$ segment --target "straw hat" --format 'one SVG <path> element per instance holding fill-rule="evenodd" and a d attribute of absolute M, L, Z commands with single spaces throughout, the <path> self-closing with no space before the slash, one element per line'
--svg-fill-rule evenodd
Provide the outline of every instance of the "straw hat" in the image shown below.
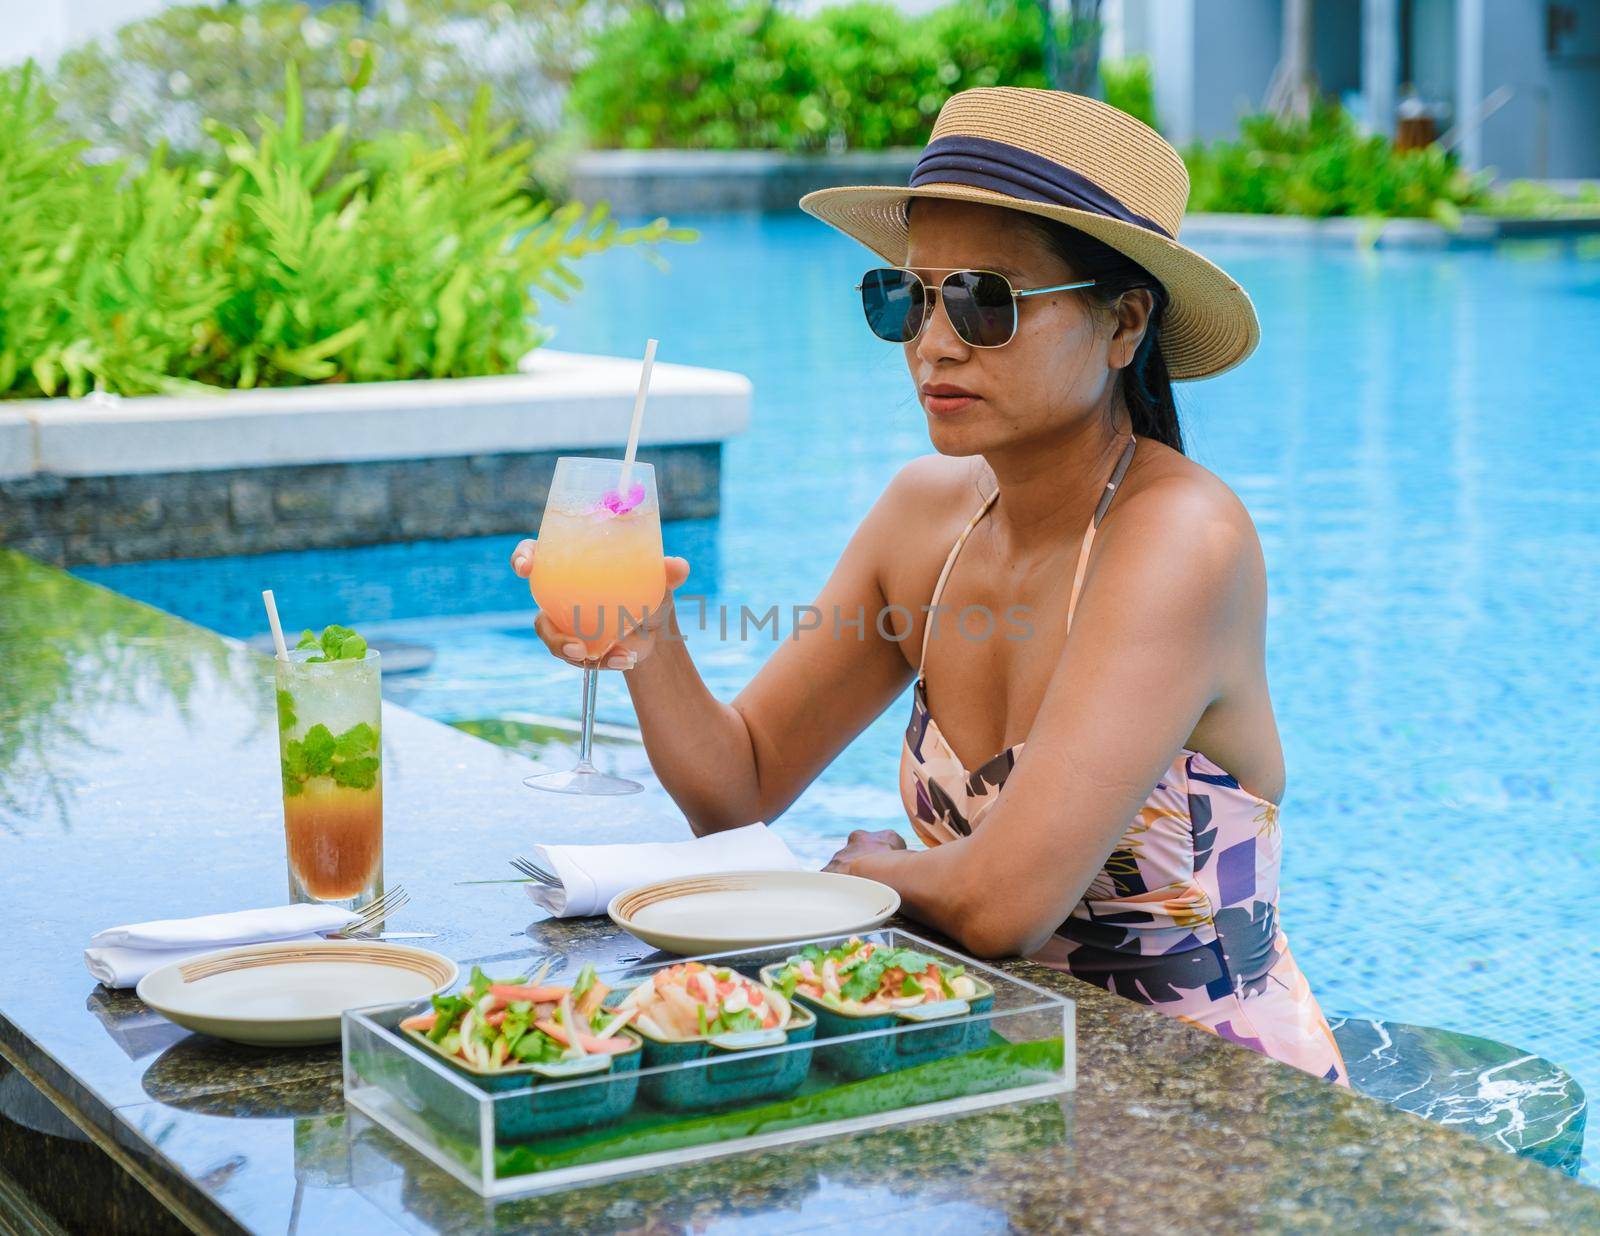
<path fill-rule="evenodd" d="M 1151 128 L 1105 103 L 1061 91 L 995 87 L 966 90 L 947 99 L 907 187 L 847 186 L 814 191 L 801 198 L 800 207 L 866 245 L 892 264 L 904 264 L 907 246 L 907 202 L 916 197 L 988 203 L 1057 220 L 1094 237 L 1141 265 L 1165 287 L 1170 300 L 1162 326 L 1161 345 L 1172 379 L 1195 379 L 1216 375 L 1244 361 L 1259 341 L 1259 325 L 1249 296 L 1227 273 L 1176 241 L 1189 189 L 1188 174 L 1178 153 Z"/>

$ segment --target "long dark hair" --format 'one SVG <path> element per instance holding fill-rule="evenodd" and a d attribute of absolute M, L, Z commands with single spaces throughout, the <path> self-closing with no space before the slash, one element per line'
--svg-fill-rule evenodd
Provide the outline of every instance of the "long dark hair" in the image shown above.
<path fill-rule="evenodd" d="M 1129 365 L 1121 371 L 1118 392 L 1129 413 L 1133 434 L 1161 442 L 1182 454 L 1182 436 L 1170 376 L 1160 348 L 1161 327 L 1169 297 L 1162 285 L 1144 268 L 1125 255 L 1085 233 L 1058 221 L 1024 212 L 1016 212 L 1079 277 L 1097 279 L 1096 285 L 1082 293 L 1103 309 L 1110 309 L 1124 292 L 1138 288 L 1149 288 L 1155 300 L 1143 338 Z"/>

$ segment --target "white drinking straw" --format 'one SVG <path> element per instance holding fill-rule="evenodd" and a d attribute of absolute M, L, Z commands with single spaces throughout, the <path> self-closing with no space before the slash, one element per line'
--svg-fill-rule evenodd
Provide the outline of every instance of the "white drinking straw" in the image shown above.
<path fill-rule="evenodd" d="M 640 380 L 634 405 L 629 435 L 618 487 L 619 497 L 625 501 L 629 492 L 630 475 L 637 449 L 651 374 L 658 341 L 652 337 L 647 343 Z"/>
<path fill-rule="evenodd" d="M 276 653 L 277 660 L 287 662 L 289 657 L 278 614 L 272 589 L 262 591 L 262 597 L 266 608 Z"/>

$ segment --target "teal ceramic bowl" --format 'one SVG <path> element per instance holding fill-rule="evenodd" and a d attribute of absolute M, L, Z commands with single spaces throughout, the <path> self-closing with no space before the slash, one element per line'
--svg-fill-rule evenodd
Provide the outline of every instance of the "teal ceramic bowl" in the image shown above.
<path fill-rule="evenodd" d="M 635 1030 L 644 1041 L 643 1056 L 645 1067 L 680 1064 L 709 1059 L 716 1061 L 702 1067 L 677 1070 L 641 1079 L 641 1092 L 646 1101 L 667 1110 L 715 1110 L 787 1097 L 799 1089 L 810 1069 L 811 1051 L 797 1051 L 751 1056 L 745 1053 L 786 1043 L 809 1043 L 817 1033 L 817 1019 L 809 1010 L 791 1003 L 791 1020 L 784 1029 L 758 1030 L 671 1041 L 655 1038 L 643 1029 Z"/>
<path fill-rule="evenodd" d="M 813 1053 L 824 1068 L 847 1079 L 871 1077 L 983 1048 L 989 1044 L 990 1022 L 970 1015 L 990 1012 L 994 1002 L 994 987 L 981 979 L 970 975 L 977 991 L 971 999 L 955 999 L 877 1014 L 846 1014 L 797 992 L 793 999 L 794 1007 L 810 1009 L 816 1017 L 818 1040 L 842 1039 L 847 1041 L 817 1047 Z M 923 1028 L 907 1033 L 852 1040 L 850 1036 L 912 1024 Z M 760 970 L 761 981 L 770 987 L 784 963 L 775 963 Z"/>
<path fill-rule="evenodd" d="M 488 1092 L 497 1093 L 534 1086 L 530 1093 L 494 1104 L 496 1136 L 500 1142 L 516 1142 L 595 1128 L 620 1118 L 633 1105 L 638 1093 L 643 1044 L 639 1036 L 625 1028 L 617 1033 L 633 1042 L 631 1049 L 612 1055 L 592 1055 L 579 1060 L 552 1064 L 524 1064 L 486 1072 L 446 1053 L 424 1035 L 411 1030 L 403 1034 Z M 438 1094 L 436 1102 L 428 1102 L 427 1089 L 449 1092 L 448 1084 L 427 1070 L 412 1071 L 425 1109 L 446 1114 L 464 1110 L 452 1093 Z M 609 1074 L 609 1079 L 594 1084 L 541 1093 L 539 1081 L 564 1081 L 584 1077 L 602 1078 Z M 478 1132 L 475 1116 L 459 1130 L 474 1139 Z"/>

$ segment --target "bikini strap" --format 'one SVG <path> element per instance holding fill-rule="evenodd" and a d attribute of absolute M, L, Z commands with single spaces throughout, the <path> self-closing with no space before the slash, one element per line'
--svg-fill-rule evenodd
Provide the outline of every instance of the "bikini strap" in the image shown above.
<path fill-rule="evenodd" d="M 1130 439 L 1123 451 L 1111 475 L 1084 536 L 1076 567 L 1070 594 L 1065 628 L 1069 631 L 1083 582 L 1095 534 L 1132 460 L 1137 439 L 1130 434 Z"/>
<path fill-rule="evenodd" d="M 970 519 L 950 550 L 936 583 L 929 607 L 930 612 L 925 625 L 918 665 L 918 677 L 922 676 L 929 636 L 935 622 L 934 613 L 949 575 L 960 551 L 969 535 L 993 505 L 998 495 L 997 489 L 985 501 Z"/>

